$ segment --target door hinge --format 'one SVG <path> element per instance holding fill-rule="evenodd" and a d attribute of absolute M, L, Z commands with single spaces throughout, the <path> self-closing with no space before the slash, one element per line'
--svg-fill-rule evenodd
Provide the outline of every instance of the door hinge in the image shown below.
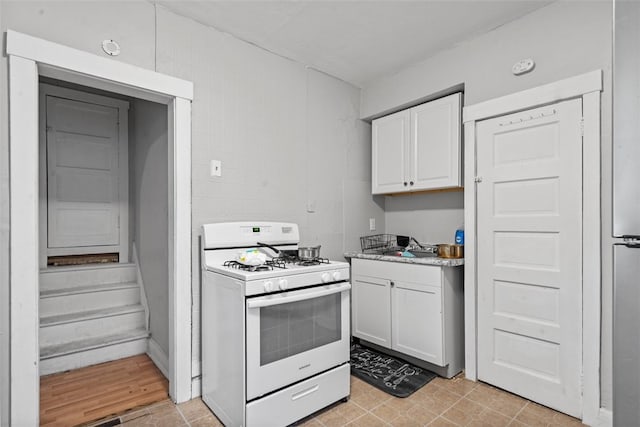
<path fill-rule="evenodd" d="M 477 183 L 481 183 L 483 181 L 483 177 L 481 176 L 477 176 L 474 178 L 474 182 Z"/>
<path fill-rule="evenodd" d="M 581 118 L 580 121 L 580 132 L 581 136 L 584 136 L 584 118 Z"/>

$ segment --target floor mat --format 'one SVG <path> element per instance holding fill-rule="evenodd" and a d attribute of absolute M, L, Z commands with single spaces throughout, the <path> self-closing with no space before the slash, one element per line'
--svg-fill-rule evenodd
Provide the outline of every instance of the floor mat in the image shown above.
<path fill-rule="evenodd" d="M 407 397 L 436 377 L 436 374 L 422 368 L 413 365 L 399 359 L 362 346 L 354 343 L 351 347 L 351 373 L 355 376 L 387 393 L 391 394 L 397 397 Z"/>

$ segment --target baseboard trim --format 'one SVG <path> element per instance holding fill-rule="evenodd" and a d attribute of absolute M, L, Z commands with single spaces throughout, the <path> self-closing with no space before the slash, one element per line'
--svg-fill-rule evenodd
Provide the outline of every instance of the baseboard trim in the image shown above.
<path fill-rule="evenodd" d="M 201 376 L 193 378 L 192 379 L 192 385 L 191 390 L 192 388 L 192 394 L 191 398 L 193 399 L 201 396 L 202 394 L 201 380 Z"/>
<path fill-rule="evenodd" d="M 596 422 L 592 427 L 612 427 L 613 423 L 613 414 L 611 410 L 603 408 L 600 408 Z"/>
<path fill-rule="evenodd" d="M 169 379 L 169 368 L 168 356 L 151 336 L 148 341 L 148 345 L 147 354 L 154 363 L 165 377 L 165 378 Z"/>

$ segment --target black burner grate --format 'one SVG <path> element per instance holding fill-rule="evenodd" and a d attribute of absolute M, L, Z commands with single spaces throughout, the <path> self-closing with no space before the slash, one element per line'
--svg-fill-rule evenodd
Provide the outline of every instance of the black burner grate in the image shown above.
<path fill-rule="evenodd" d="M 272 270 L 275 268 L 280 268 L 285 269 L 286 267 L 285 263 L 274 259 L 270 260 L 267 260 L 264 264 L 256 266 L 246 265 L 234 260 L 226 261 L 223 264 L 223 266 L 245 271 L 267 271 Z"/>

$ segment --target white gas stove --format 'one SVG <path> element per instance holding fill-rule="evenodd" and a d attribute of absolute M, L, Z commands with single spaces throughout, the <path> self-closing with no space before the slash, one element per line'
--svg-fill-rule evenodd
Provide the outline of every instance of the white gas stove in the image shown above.
<path fill-rule="evenodd" d="M 349 309 L 350 301 L 349 264 L 318 257 L 300 259 L 296 256 L 300 239 L 298 225 L 290 223 L 260 222 L 235 222 L 203 225 L 202 233 L 202 318 L 203 400 L 226 425 L 257 426 L 285 426 L 349 395 Z"/>

